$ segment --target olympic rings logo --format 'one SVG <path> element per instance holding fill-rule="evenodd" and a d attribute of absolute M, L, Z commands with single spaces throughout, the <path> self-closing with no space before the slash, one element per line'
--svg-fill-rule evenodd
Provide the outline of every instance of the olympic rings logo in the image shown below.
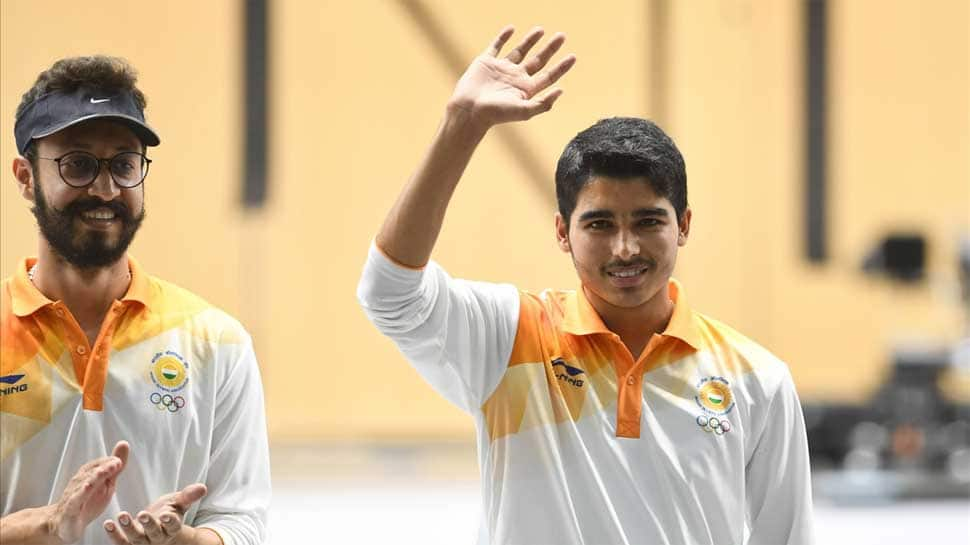
<path fill-rule="evenodd" d="M 729 421 L 720 419 L 716 417 L 709 417 L 702 415 L 696 417 L 696 424 L 707 432 L 712 432 L 719 436 L 729 432 L 731 429 L 731 425 Z"/>
<path fill-rule="evenodd" d="M 149 399 L 151 403 L 155 405 L 158 410 L 163 411 L 167 410 L 168 412 L 175 413 L 185 406 L 186 402 L 182 396 L 172 396 L 168 394 L 162 394 L 155 392 L 150 395 Z"/>

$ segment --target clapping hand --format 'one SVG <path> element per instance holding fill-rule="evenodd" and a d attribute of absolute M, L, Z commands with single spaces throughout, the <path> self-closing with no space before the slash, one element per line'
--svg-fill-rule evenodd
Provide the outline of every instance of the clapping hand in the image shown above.
<path fill-rule="evenodd" d="M 140 512 L 136 517 L 125 511 L 118 514 L 117 521 L 109 519 L 104 522 L 103 527 L 114 545 L 174 545 L 195 542 L 195 529 L 183 524 L 183 516 L 192 505 L 206 495 L 207 490 L 204 484 L 195 483 L 176 492 L 164 495 Z"/>

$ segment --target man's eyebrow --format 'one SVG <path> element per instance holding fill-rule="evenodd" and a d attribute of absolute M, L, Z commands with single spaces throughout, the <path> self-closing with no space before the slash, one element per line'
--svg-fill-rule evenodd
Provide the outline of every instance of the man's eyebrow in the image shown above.
<path fill-rule="evenodd" d="M 614 216 L 613 212 L 607 209 L 593 209 L 595 210 L 590 210 L 583 213 L 579 216 L 578 221 L 583 222 L 598 219 L 612 219 Z"/>
<path fill-rule="evenodd" d="M 632 215 L 636 218 L 647 217 L 654 217 L 658 216 L 663 217 L 668 217 L 668 212 L 665 208 L 657 207 L 653 207 L 651 208 L 641 208 L 634 211 Z"/>
<path fill-rule="evenodd" d="M 93 147 L 87 140 L 81 139 L 71 139 L 66 141 L 62 147 L 66 150 L 89 150 Z M 124 144 L 125 143 L 115 146 L 115 152 L 140 151 L 141 149 L 138 145 Z"/>
<path fill-rule="evenodd" d="M 87 142 L 83 140 L 76 140 L 72 139 L 65 142 L 65 143 L 62 147 L 66 149 L 80 149 L 87 150 L 91 148 L 91 145 Z"/>

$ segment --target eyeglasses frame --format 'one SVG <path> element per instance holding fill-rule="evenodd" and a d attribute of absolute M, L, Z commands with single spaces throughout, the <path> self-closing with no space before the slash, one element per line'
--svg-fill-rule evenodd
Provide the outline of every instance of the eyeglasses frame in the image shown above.
<path fill-rule="evenodd" d="M 93 184 L 100 175 L 102 169 L 102 165 L 107 165 L 107 171 L 113 182 L 119 187 L 126 189 L 133 189 L 143 184 L 148 174 L 152 161 L 144 152 L 126 151 L 120 152 L 109 158 L 104 158 L 98 157 L 92 153 L 81 150 L 71 150 L 55 158 L 41 157 L 36 158 L 53 161 L 57 164 L 59 175 L 64 183 L 70 187 L 77 189 L 83 189 Z M 72 184 L 66 180 L 61 169 L 61 162 L 65 157 L 78 153 L 93 157 L 98 163 L 98 168 L 91 180 L 83 185 L 76 185 Z M 133 185 L 124 185 L 118 182 L 111 171 L 110 166 L 111 161 L 124 154 L 135 154 L 140 155 L 145 164 L 144 172 L 140 181 Z"/>

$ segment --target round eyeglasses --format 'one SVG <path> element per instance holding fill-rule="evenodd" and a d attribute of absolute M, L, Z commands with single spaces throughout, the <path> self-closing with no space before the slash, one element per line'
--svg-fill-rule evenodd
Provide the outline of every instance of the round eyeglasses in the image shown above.
<path fill-rule="evenodd" d="M 94 182 L 100 174 L 102 163 L 106 164 L 110 175 L 115 184 L 123 188 L 133 188 L 141 184 L 147 176 L 151 161 L 145 154 L 137 152 L 121 152 L 109 158 L 100 158 L 88 152 L 80 151 L 72 151 L 55 158 L 37 157 L 41 159 L 50 160 L 57 163 L 61 178 L 68 185 L 74 188 L 85 188 Z"/>

